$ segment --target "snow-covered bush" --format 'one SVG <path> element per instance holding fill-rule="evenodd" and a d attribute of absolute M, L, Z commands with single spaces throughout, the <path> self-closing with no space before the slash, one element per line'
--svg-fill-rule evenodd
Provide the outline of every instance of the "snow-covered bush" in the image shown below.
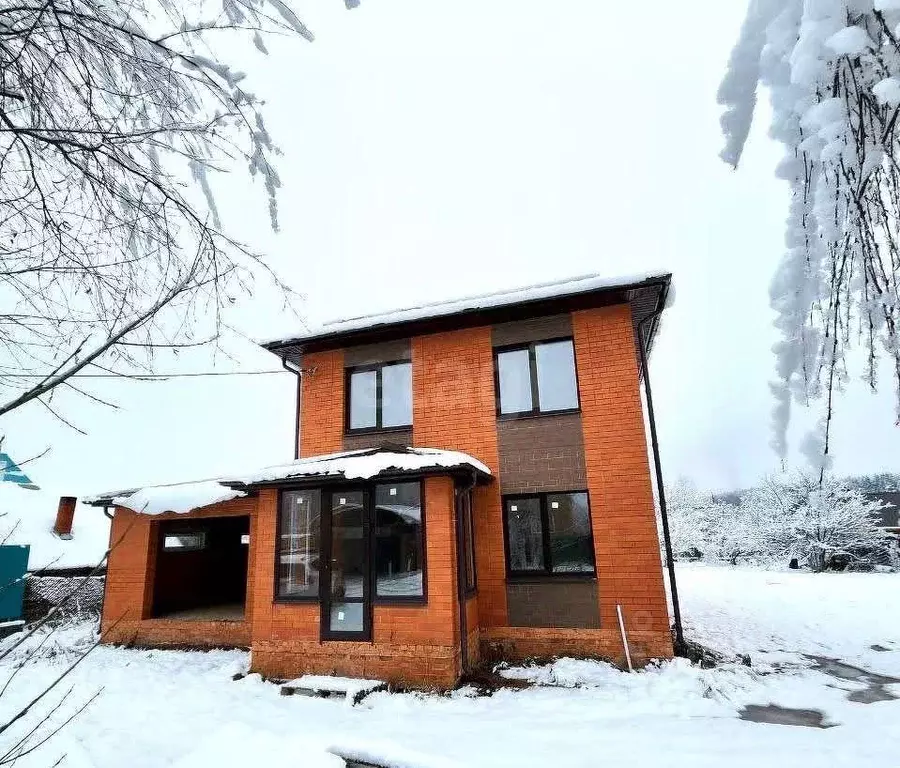
<path fill-rule="evenodd" d="M 732 563 L 753 562 L 783 566 L 794 558 L 815 571 L 848 566 L 857 567 L 891 563 L 897 546 L 877 525 L 877 513 L 883 506 L 880 502 L 867 499 L 862 492 L 848 486 L 844 481 L 826 475 L 820 484 L 817 475 L 793 473 L 768 477 L 759 485 L 743 493 L 737 503 L 729 503 L 699 491 L 688 482 L 680 481 L 666 491 L 676 560 L 699 555 L 706 560 Z"/>

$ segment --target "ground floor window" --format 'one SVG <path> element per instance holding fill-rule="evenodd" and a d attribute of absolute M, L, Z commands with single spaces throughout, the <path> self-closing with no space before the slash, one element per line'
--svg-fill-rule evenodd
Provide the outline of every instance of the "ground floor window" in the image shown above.
<path fill-rule="evenodd" d="M 277 596 L 284 598 L 318 598 L 319 592 L 321 514 L 321 493 L 317 490 L 296 490 L 282 492 L 279 522 L 277 576 Z"/>
<path fill-rule="evenodd" d="M 459 512 L 462 522 L 462 544 L 464 585 L 466 594 L 471 594 L 475 592 L 477 584 L 476 577 L 474 531 L 473 516 L 473 499 L 472 490 L 461 493 L 459 505 Z"/>
<path fill-rule="evenodd" d="M 286 490 L 281 493 L 276 560 L 277 581 L 276 596 L 284 600 L 326 598 L 335 608 L 335 621 L 341 628 L 332 631 L 355 631 L 361 620 L 356 614 L 361 608 L 356 601 L 423 600 L 426 594 L 424 520 L 421 481 L 381 483 L 334 491 L 318 489 Z"/>
<path fill-rule="evenodd" d="M 594 573 L 594 553 L 588 496 L 587 492 L 569 492 L 508 496 L 504 497 L 504 512 L 507 554 L 507 569 L 510 575 L 573 575 Z"/>
<path fill-rule="evenodd" d="M 421 494 L 421 484 L 417 482 L 379 485 L 375 486 L 375 558 L 376 596 L 388 598 L 401 597 L 424 597 L 424 545 Z"/>

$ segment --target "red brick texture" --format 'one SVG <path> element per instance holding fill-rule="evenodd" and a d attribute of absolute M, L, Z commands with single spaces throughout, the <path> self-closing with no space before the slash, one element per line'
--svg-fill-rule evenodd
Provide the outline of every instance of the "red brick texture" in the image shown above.
<path fill-rule="evenodd" d="M 492 344 L 490 326 L 413 338 L 412 343 L 413 385 L 413 445 L 463 451 L 484 462 L 495 474 L 499 468 Z M 474 511 L 479 623 L 481 627 L 505 625 L 507 621 L 504 550 L 499 486 L 496 482 L 476 489 Z"/>
<path fill-rule="evenodd" d="M 252 669 L 265 675 L 278 678 L 289 678 L 305 673 L 332 674 L 371 677 L 405 685 L 446 687 L 454 684 L 460 673 L 459 639 L 455 581 L 454 492 L 452 479 L 436 477 L 425 480 L 427 604 L 412 606 L 375 605 L 373 611 L 373 642 L 320 641 L 319 605 L 315 603 L 278 603 L 274 595 L 274 570 L 277 491 L 261 491 L 257 514 L 257 534 L 254 552 L 256 562 L 260 564 L 253 575 L 254 609 L 252 617 Z"/>
<path fill-rule="evenodd" d="M 672 656 L 671 641 L 657 530 L 630 308 L 626 305 L 573 312 L 573 328 L 580 390 L 586 461 L 599 589 L 601 627 L 610 629 L 616 626 L 616 605 L 621 604 L 629 637 L 647 636 L 646 642 L 662 656 Z"/>
<path fill-rule="evenodd" d="M 344 401 L 343 397 L 344 381 L 344 356 L 341 350 L 306 355 L 303 360 L 303 367 L 306 372 L 302 375 L 300 446 L 300 457 L 306 457 L 342 451 L 343 447 L 344 419 Z"/>
<path fill-rule="evenodd" d="M 250 625 L 247 619 L 251 614 L 255 594 L 248 587 L 244 621 L 209 621 L 177 620 L 151 617 L 153 586 L 159 522 L 180 518 L 172 513 L 154 516 L 140 514 L 117 506 L 111 527 L 110 538 L 111 551 L 109 555 L 101 630 L 106 641 L 150 646 L 195 647 L 233 647 L 250 645 Z M 258 499 L 250 497 L 209 506 L 189 513 L 192 519 L 201 518 L 249 515 L 251 544 L 248 563 L 248 574 L 254 573 L 255 510 Z"/>
<path fill-rule="evenodd" d="M 557 419 L 535 419 L 520 428 L 510 427 L 500 442 L 495 409 L 492 328 L 482 327 L 412 338 L 410 348 L 413 370 L 413 445 L 460 450 L 481 460 L 497 473 L 510 466 L 512 486 L 544 491 L 569 481 L 589 490 L 597 571 L 596 597 L 599 619 L 579 622 L 592 628 L 537 627 L 531 616 L 554 613 L 516 609 L 532 626 L 509 627 L 500 490 L 502 479 L 476 489 L 474 513 L 478 593 L 466 602 L 467 643 L 470 660 L 570 654 L 624 660 L 615 607 L 622 606 L 634 661 L 672 656 L 630 309 L 627 305 L 575 312 L 571 315 L 581 400 L 581 417 L 570 417 L 565 436 L 539 436 L 533 430 L 552 430 Z M 372 642 L 320 641 L 319 604 L 277 602 L 274 594 L 278 490 L 264 489 L 258 495 L 193 511 L 192 517 L 247 514 L 251 517 L 246 620 L 234 622 L 176 621 L 150 618 L 158 522 L 175 516 L 150 517 L 117 508 L 110 540 L 117 543 L 110 558 L 102 626 L 108 640 L 153 645 L 252 646 L 252 669 L 275 678 L 290 678 L 305 672 L 373 677 L 411 686 L 451 686 L 461 672 L 454 485 L 448 476 L 425 480 L 426 605 L 374 605 Z M 337 452 L 344 446 L 344 352 L 309 353 L 303 361 L 300 456 Z M 500 449 L 509 442 L 523 448 L 532 440 L 562 452 L 500 463 Z M 559 478 L 547 476 L 543 462 L 562 464 Z M 584 450 L 563 451 L 581 430 Z M 503 329 L 503 339 L 520 331 L 511 327 Z"/>

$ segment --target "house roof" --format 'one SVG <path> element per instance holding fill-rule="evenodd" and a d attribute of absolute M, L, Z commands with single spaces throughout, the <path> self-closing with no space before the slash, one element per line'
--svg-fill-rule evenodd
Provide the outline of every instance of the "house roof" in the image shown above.
<path fill-rule="evenodd" d="M 473 475 L 477 481 L 486 482 L 492 477 L 491 470 L 481 462 L 465 453 L 431 448 L 416 448 L 386 444 L 381 447 L 329 454 L 297 460 L 216 479 L 114 491 L 85 498 L 84 503 L 96 506 L 122 506 L 144 514 L 185 513 L 204 506 L 245 496 L 254 489 L 319 480 L 365 480 L 386 477 L 420 476 L 430 474 L 460 474 Z"/>
<path fill-rule="evenodd" d="M 671 273 L 663 272 L 611 278 L 598 275 L 589 275 L 564 280 L 407 308 L 395 311 L 327 322 L 314 329 L 291 336 L 262 342 L 262 346 L 284 358 L 296 362 L 306 353 L 379 342 L 425 334 L 564 313 L 575 310 L 624 303 L 631 304 L 636 332 L 639 323 L 667 306 L 672 301 Z M 652 344 L 659 319 L 650 324 L 648 346 Z"/>
<path fill-rule="evenodd" d="M 10 483 L 0 483 L 0 543 L 8 545 L 30 545 L 28 570 L 49 572 L 61 570 L 92 568 L 100 563 L 108 549 L 110 521 L 92 510 L 86 515 L 84 509 L 76 510 L 71 539 L 62 539 L 53 530 L 56 517 L 58 498 L 48 492 L 23 489 Z"/>

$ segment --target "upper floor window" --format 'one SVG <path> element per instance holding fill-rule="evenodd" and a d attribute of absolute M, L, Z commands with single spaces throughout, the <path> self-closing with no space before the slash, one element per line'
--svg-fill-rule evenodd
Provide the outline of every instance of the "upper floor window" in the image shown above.
<path fill-rule="evenodd" d="M 594 571 L 594 552 L 588 496 L 585 492 L 569 493 L 549 493 L 504 497 L 504 504 L 508 572 L 512 575 L 592 575 Z"/>
<path fill-rule="evenodd" d="M 579 405 L 573 340 L 563 339 L 503 348 L 496 351 L 497 402 L 498 412 L 501 416 L 518 416 L 577 410 Z"/>
<path fill-rule="evenodd" d="M 395 362 L 347 369 L 347 430 L 384 429 L 412 426 L 412 367 L 410 362 Z"/>

